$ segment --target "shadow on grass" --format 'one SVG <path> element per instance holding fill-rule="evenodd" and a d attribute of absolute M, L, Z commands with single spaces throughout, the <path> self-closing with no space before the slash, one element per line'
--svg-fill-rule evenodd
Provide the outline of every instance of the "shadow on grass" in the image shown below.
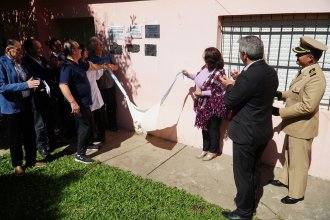
<path fill-rule="evenodd" d="M 74 170 L 60 176 L 53 175 L 48 177 L 38 170 L 34 169 L 35 172 L 26 174 L 25 176 L 17 177 L 11 174 L 0 176 L 0 219 L 62 219 L 63 213 L 61 216 L 59 205 L 61 202 L 62 193 L 63 189 L 72 183 L 77 181 L 86 173 L 82 170 Z"/>

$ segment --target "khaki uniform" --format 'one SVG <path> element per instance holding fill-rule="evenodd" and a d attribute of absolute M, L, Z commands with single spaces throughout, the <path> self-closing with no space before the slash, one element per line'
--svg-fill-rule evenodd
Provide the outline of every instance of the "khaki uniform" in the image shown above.
<path fill-rule="evenodd" d="M 290 84 L 289 91 L 282 92 L 282 96 L 286 101 L 286 106 L 278 111 L 283 120 L 281 124 L 283 130 L 286 134 L 285 142 L 284 144 L 286 161 L 283 168 L 283 174 L 280 180 L 283 183 L 289 186 L 289 196 L 298 199 L 304 197 L 307 183 L 308 171 L 310 164 L 312 139 L 318 135 L 319 119 L 319 105 L 326 88 L 326 82 L 324 74 L 318 63 L 305 67 Z"/>

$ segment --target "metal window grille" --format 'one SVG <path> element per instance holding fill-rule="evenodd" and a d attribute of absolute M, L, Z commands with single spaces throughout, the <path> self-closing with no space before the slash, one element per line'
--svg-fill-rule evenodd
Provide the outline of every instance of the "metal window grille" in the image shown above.
<path fill-rule="evenodd" d="M 279 78 L 279 90 L 287 90 L 291 81 L 298 73 L 299 67 L 296 63 L 296 59 L 295 54 L 291 51 L 292 47 L 299 46 L 300 36 L 310 36 L 326 44 L 330 51 L 330 14 L 287 14 L 283 15 L 260 15 L 238 16 L 230 16 L 220 17 L 221 33 L 221 50 L 224 58 L 226 71 L 229 75 L 230 69 L 236 69 L 240 71 L 244 66 L 240 59 L 238 48 L 238 39 L 243 36 L 252 35 L 259 36 L 263 41 L 265 49 L 265 58 L 267 62 L 277 70 Z M 320 59 L 319 63 L 325 74 L 327 81 L 326 91 L 320 105 L 330 105 L 330 52 L 326 51 Z"/>

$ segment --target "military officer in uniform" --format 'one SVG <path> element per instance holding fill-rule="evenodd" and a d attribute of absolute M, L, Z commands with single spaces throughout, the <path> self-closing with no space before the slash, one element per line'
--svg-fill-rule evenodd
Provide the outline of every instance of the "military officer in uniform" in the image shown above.
<path fill-rule="evenodd" d="M 272 180 L 269 182 L 273 185 L 288 188 L 288 195 L 280 200 L 285 204 L 294 204 L 303 200 L 306 188 L 309 168 L 311 160 L 311 147 L 313 139 L 318 135 L 319 119 L 319 105 L 326 88 L 326 83 L 325 76 L 317 61 L 322 57 L 322 52 L 327 50 L 327 46 L 316 40 L 306 36 L 300 37 L 300 46 L 292 49 L 296 54 L 297 59 L 296 63 L 302 68 L 291 83 L 288 91 L 277 92 L 278 99 L 286 101 L 286 106 L 280 109 L 273 107 L 273 114 L 282 118 L 281 128 L 286 134 L 284 143 L 285 155 L 285 162 L 282 175 L 279 180 Z"/>

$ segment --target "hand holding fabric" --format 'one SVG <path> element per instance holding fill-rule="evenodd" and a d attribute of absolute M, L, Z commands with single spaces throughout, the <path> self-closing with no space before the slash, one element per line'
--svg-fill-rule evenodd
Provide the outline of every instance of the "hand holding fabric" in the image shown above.
<path fill-rule="evenodd" d="M 194 95 L 198 97 L 202 95 L 202 92 L 200 90 L 196 90 L 194 93 Z"/>
<path fill-rule="evenodd" d="M 188 75 L 189 74 L 187 70 L 182 70 L 182 74 L 187 77 Z"/>

